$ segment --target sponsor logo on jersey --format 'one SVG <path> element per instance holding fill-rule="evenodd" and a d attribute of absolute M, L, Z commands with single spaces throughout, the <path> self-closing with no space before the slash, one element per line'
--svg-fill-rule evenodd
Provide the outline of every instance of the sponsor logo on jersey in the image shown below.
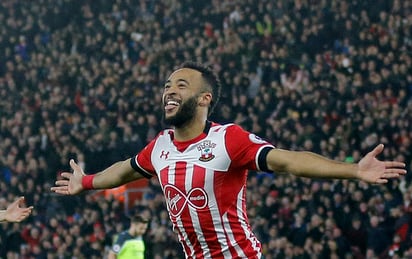
<path fill-rule="evenodd" d="M 205 208 L 207 206 L 208 200 L 206 192 L 200 188 L 194 188 L 190 190 L 187 194 L 184 193 L 175 186 L 168 184 L 164 186 L 164 191 L 166 198 L 166 203 L 170 213 L 173 217 L 178 217 L 187 206 L 191 207 L 198 210 Z"/>
<path fill-rule="evenodd" d="M 201 154 L 199 158 L 199 160 L 203 162 L 207 162 L 213 159 L 215 156 L 213 153 L 213 148 L 217 147 L 216 146 L 216 144 L 211 142 L 210 140 L 206 140 L 202 142 L 197 146 L 197 148 Z"/>
<path fill-rule="evenodd" d="M 160 156 L 160 158 L 164 158 L 162 159 L 167 160 L 170 152 L 168 150 L 167 152 L 163 150 L 162 149 Z"/>

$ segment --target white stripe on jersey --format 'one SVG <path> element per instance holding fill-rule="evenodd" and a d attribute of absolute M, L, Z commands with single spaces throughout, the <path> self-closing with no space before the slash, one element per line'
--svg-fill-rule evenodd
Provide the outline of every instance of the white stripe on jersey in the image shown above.
<path fill-rule="evenodd" d="M 170 184 L 175 184 L 175 169 L 176 165 L 175 163 L 171 163 L 169 167 L 168 173 L 167 176 L 167 182 L 172 183 Z M 158 179 L 162 182 L 163 179 Z M 161 178 L 161 176 L 159 173 L 159 178 Z"/>
<path fill-rule="evenodd" d="M 229 239 L 232 246 L 236 243 L 236 241 L 233 235 L 233 232 L 231 228 L 229 223 L 229 219 L 227 217 L 227 213 L 225 213 L 222 217 L 224 224 L 225 231 L 227 234 Z M 241 248 L 238 246 L 234 246 L 239 257 L 240 258 L 246 258 L 246 256 L 243 252 Z"/>
<path fill-rule="evenodd" d="M 245 222 L 247 222 L 245 218 L 243 217 L 242 204 L 243 195 L 245 191 L 245 190 L 243 187 L 242 189 L 239 193 L 239 194 L 237 198 L 237 214 L 240 222 L 245 234 L 246 234 L 247 239 L 249 239 L 251 243 L 254 250 L 258 252 L 259 252 L 258 257 L 259 258 L 261 257 L 260 250 L 257 244 L 258 244 L 258 242 L 254 235 L 252 234 L 246 225 Z"/>

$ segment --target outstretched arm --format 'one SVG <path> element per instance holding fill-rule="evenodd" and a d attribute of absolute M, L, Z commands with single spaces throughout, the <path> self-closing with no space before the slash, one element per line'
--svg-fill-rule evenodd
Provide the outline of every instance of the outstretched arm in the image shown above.
<path fill-rule="evenodd" d="M 33 208 L 33 206 L 27 207 L 29 208 L 25 208 L 19 207 L 24 204 L 24 197 L 19 197 L 19 198 L 9 205 L 6 210 L 0 210 L 0 222 L 20 222 L 27 218 L 32 212 Z"/>
<path fill-rule="evenodd" d="M 406 174 L 405 164 L 401 162 L 391 161 L 381 161 L 376 158 L 384 149 L 383 144 L 379 144 L 370 152 L 357 163 L 350 164 L 329 159 L 311 152 L 290 151 L 279 149 L 274 149 L 269 152 L 267 159 L 268 168 L 275 172 L 284 172 L 293 174 L 299 176 L 313 178 L 340 179 L 358 179 L 370 183 L 376 183 L 378 184 L 387 183 L 389 178 L 396 178 L 402 175 Z"/>
<path fill-rule="evenodd" d="M 143 176 L 135 171 L 132 167 L 129 159 L 117 162 L 97 174 L 91 175 L 86 175 L 78 164 L 71 158 L 70 163 L 73 173 L 69 172 L 63 172 L 61 175 L 62 179 L 57 180 L 55 183 L 56 186 L 52 187 L 51 190 L 57 193 L 67 195 L 74 195 L 89 189 L 107 189 L 119 186 L 135 180 L 143 178 Z"/>

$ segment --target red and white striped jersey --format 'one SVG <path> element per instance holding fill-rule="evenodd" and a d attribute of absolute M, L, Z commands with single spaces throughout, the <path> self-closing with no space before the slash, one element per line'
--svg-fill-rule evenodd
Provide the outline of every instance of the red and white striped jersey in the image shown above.
<path fill-rule="evenodd" d="M 255 170 L 260 171 L 266 169 L 266 155 L 274 147 L 267 142 L 233 124 L 222 125 L 208 122 L 205 131 L 195 139 L 184 142 L 174 141 L 173 130 L 169 129 L 163 131 L 132 160 L 132 166 L 139 172 L 148 177 L 156 175 L 162 187 L 171 221 L 182 245 L 187 258 L 261 258 L 261 245 L 252 231 L 248 222 L 246 206 L 246 183 L 248 170 Z"/>

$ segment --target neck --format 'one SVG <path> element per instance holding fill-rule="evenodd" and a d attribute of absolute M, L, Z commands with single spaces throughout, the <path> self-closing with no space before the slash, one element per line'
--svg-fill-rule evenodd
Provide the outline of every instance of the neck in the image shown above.
<path fill-rule="evenodd" d="M 178 128 L 175 127 L 174 132 L 174 136 L 175 140 L 180 141 L 187 141 L 192 139 L 200 135 L 204 130 L 206 123 L 206 117 L 198 117 L 202 119 L 198 119 L 194 118 L 192 121 L 190 121 L 186 124 Z"/>
<path fill-rule="evenodd" d="M 137 233 L 137 230 L 133 229 L 129 229 L 129 231 L 128 231 L 131 236 L 135 237 L 139 237 L 141 235 Z"/>

